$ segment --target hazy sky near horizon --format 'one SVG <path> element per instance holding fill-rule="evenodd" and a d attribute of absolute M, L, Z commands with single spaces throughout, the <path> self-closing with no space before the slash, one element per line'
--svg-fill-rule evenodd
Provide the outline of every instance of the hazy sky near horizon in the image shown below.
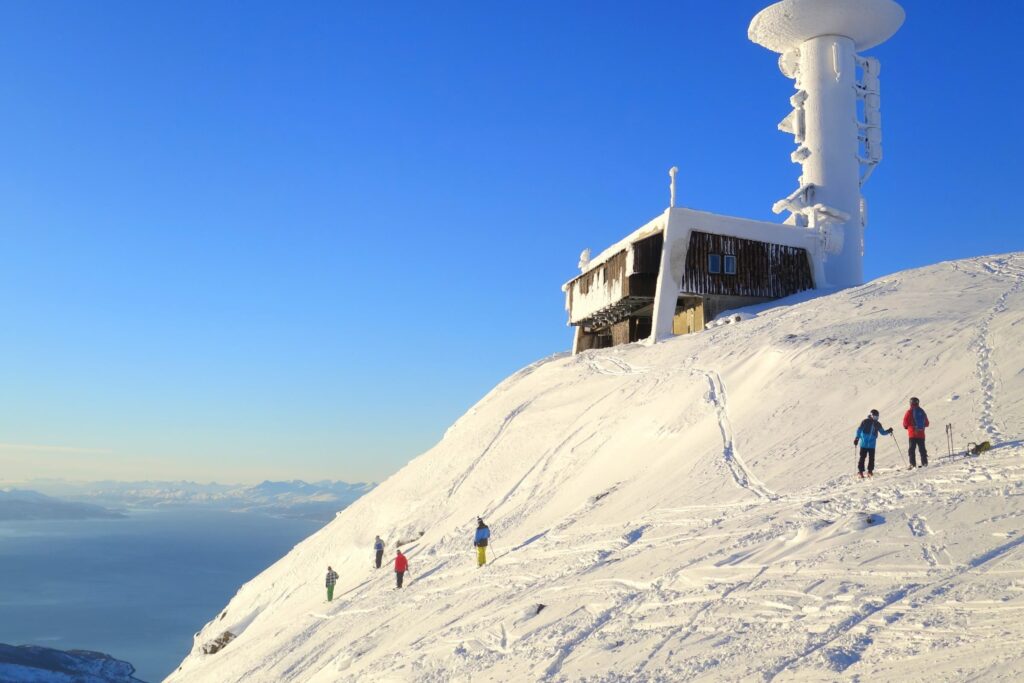
<path fill-rule="evenodd" d="M 527 363 L 571 346 L 560 285 L 573 276 L 581 249 L 601 250 L 665 209 L 668 167 L 678 164 L 681 206 L 773 221 L 770 205 L 797 187 L 792 137 L 776 131 L 793 90 L 771 53 L 746 40 L 747 22 L 767 2 L 660 2 L 385 3 L 73 2 L 4 3 L 0 8 L 3 153 L 0 157 L 0 482 L 39 477 L 256 481 L 268 478 L 380 480 L 438 440 L 448 425 L 503 378 Z M 891 41 L 868 53 L 880 58 L 885 159 L 866 187 L 870 219 L 865 267 L 868 278 L 946 259 L 1024 249 L 1017 202 L 1024 148 L 1015 76 L 1024 64 L 1017 42 L 1022 6 L 907 0 L 907 23 Z"/>

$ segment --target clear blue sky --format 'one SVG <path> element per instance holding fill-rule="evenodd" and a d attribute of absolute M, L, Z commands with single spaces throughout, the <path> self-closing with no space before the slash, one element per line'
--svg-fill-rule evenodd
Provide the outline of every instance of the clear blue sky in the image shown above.
<path fill-rule="evenodd" d="M 510 372 L 571 345 L 559 285 L 572 276 L 582 247 L 601 249 L 660 212 L 667 203 L 667 167 L 679 165 L 681 205 L 770 220 L 770 205 L 796 188 L 792 138 L 775 130 L 792 91 L 773 54 L 746 40 L 747 22 L 767 1 L 671 2 L 528 2 L 506 3 L 8 2 L 0 6 L 0 141 L 0 481 L 36 476 L 253 480 L 268 478 L 381 479 L 436 441 L 450 423 Z M 869 53 L 881 58 L 885 159 L 866 188 L 870 211 L 866 266 L 868 278 L 945 259 L 1024 249 L 1017 198 L 1024 183 L 1018 76 L 1024 69 L 1017 36 L 1024 14 L 1019 4 L 906 1 L 908 21 L 894 39 Z"/>

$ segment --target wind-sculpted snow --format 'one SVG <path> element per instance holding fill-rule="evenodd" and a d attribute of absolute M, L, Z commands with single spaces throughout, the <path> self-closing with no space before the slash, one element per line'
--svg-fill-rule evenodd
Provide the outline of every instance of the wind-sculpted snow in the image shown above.
<path fill-rule="evenodd" d="M 758 310 L 756 316 L 654 346 L 634 345 L 546 359 L 506 379 L 452 426 L 440 443 L 348 508 L 338 518 L 246 585 L 197 635 L 195 647 L 170 682 L 577 681 L 1021 680 L 1024 675 L 1024 388 L 1024 256 L 1015 254 L 947 263 L 899 274 L 822 298 Z M 919 396 L 931 419 L 929 468 L 906 471 L 906 437 L 899 425 L 910 396 Z M 875 478 L 857 480 L 854 429 L 872 407 L 900 438 L 880 437 Z M 411 565 L 405 589 L 395 591 L 393 572 L 370 568 L 373 536 L 416 540 L 403 546 Z M 493 529 L 488 566 L 477 569 L 470 539 L 480 513 Z M 951 422 L 958 451 L 969 441 L 991 440 L 994 449 L 977 457 L 947 454 L 943 429 Z M 341 574 L 333 603 L 326 603 L 322 579 L 329 563 Z M 202 646 L 228 631 L 238 636 L 215 655 L 202 655 Z"/>

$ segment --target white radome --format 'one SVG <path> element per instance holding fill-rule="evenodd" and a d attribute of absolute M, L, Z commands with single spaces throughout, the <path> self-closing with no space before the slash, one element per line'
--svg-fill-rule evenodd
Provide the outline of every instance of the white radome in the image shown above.
<path fill-rule="evenodd" d="M 904 9 L 893 0 L 783 0 L 764 9 L 754 17 L 748 29 L 748 36 L 751 41 L 779 53 L 783 53 L 813 38 L 826 35 L 838 35 L 853 39 L 857 51 L 867 50 L 884 42 L 894 35 L 903 24 L 905 17 Z"/>

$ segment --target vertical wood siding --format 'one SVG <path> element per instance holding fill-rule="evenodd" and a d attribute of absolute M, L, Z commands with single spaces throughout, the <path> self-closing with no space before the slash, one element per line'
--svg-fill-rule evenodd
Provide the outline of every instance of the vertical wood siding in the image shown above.
<path fill-rule="evenodd" d="M 631 245 L 634 253 L 633 268 L 634 274 L 658 275 L 662 255 L 663 233 L 659 232 L 655 234 L 637 241 Z"/>
<path fill-rule="evenodd" d="M 603 276 L 603 281 L 609 288 L 616 284 L 621 284 L 625 277 L 627 251 L 623 250 L 606 260 L 598 267 L 588 271 L 571 282 L 571 291 L 578 291 L 582 294 L 588 294 L 601 273 Z"/>
<path fill-rule="evenodd" d="M 806 250 L 777 244 L 693 231 L 691 235 L 686 260 L 686 268 L 682 283 L 682 292 L 696 294 L 713 294 L 779 298 L 813 288 L 813 281 Z M 736 256 L 736 275 L 708 272 L 708 254 L 731 255 Z M 721 265 L 724 271 L 724 258 Z"/>

